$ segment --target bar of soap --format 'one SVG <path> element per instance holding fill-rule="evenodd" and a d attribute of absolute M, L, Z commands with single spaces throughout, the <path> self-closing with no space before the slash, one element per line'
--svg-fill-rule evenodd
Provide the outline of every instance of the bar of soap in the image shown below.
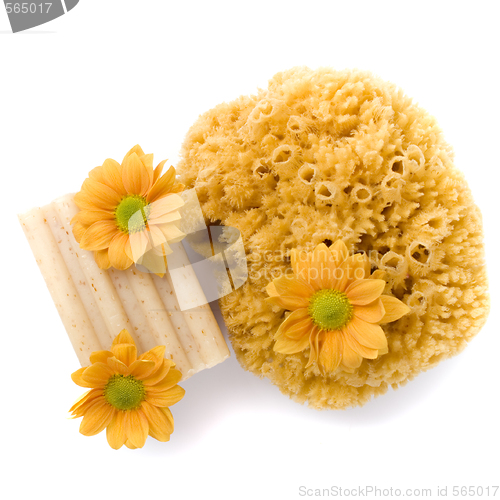
<path fill-rule="evenodd" d="M 169 273 L 163 277 L 139 271 L 134 265 L 125 271 L 99 269 L 92 253 L 81 249 L 74 238 L 70 221 L 78 211 L 71 194 L 56 200 L 50 204 L 40 208 L 35 208 L 18 217 L 74 349 L 82 366 L 90 365 L 89 356 L 93 351 L 110 348 L 113 338 L 123 329 L 127 329 L 133 337 L 139 352 L 144 352 L 157 345 L 166 345 L 166 357 L 173 360 L 183 375 L 183 380 L 204 369 L 214 366 L 229 357 L 229 350 L 208 303 L 188 310 L 181 311 Z M 198 293 L 203 293 L 194 274 L 190 272 L 190 283 L 185 283 Z M 185 255 L 185 265 L 189 267 L 189 259 Z"/>

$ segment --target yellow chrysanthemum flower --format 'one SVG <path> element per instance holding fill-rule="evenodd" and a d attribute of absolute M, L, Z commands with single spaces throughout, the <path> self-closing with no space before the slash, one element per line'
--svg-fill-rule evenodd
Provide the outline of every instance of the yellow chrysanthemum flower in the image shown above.
<path fill-rule="evenodd" d="M 90 356 L 91 366 L 82 368 L 72 374 L 73 381 L 79 386 L 92 389 L 80 398 L 70 409 L 74 418 L 83 417 L 79 431 L 86 436 L 96 435 L 106 428 L 108 444 L 115 449 L 119 449 L 123 444 L 132 449 L 144 447 L 148 434 L 159 441 L 168 441 L 174 429 L 174 421 L 169 407 L 181 400 L 185 393 L 184 389 L 177 385 L 182 376 L 180 371 L 174 368 L 175 362 L 164 358 L 165 346 L 157 346 L 138 357 L 135 343 L 127 330 L 122 330 L 114 340 L 110 351 L 96 351 Z"/>
<path fill-rule="evenodd" d="M 363 254 L 348 255 L 347 246 L 339 240 L 329 248 L 323 242 L 310 253 L 292 251 L 291 260 L 294 276 L 282 276 L 272 281 L 266 288 L 269 295 L 267 302 L 292 311 L 280 326 L 275 335 L 274 351 L 287 354 L 300 352 L 310 347 L 308 367 L 316 361 L 322 372 L 333 373 L 339 366 L 349 372 L 360 366 L 363 358 L 374 359 L 387 352 L 388 346 L 385 334 L 380 324 L 395 321 L 411 310 L 395 297 L 382 295 L 386 281 L 376 278 L 381 275 L 377 271 L 370 277 L 370 266 L 367 256 Z"/>
<path fill-rule="evenodd" d="M 153 155 L 145 153 L 137 144 L 126 155 L 121 165 L 113 159 L 106 159 L 102 166 L 93 169 L 74 198 L 75 203 L 81 210 L 72 220 L 74 236 L 82 249 L 93 251 L 98 265 L 102 270 L 111 267 L 121 270 L 125 270 L 142 257 L 147 250 L 161 248 L 164 255 L 171 252 L 167 242 L 178 241 L 185 235 L 172 223 L 181 218 L 178 210 L 184 203 L 181 197 L 176 194 L 185 188 L 182 184 L 175 184 L 175 170 L 173 166 L 162 176 L 162 170 L 166 160 L 153 169 Z"/>

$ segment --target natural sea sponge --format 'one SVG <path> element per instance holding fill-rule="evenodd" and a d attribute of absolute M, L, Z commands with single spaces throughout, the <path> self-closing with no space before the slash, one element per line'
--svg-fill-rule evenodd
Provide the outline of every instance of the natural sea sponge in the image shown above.
<path fill-rule="evenodd" d="M 307 402 L 310 407 L 340 409 L 366 403 L 371 397 L 385 393 L 390 385 L 395 388 L 448 357 L 459 353 L 484 324 L 489 309 L 481 216 L 463 176 L 453 165 L 453 154 L 435 120 L 394 85 L 363 71 L 296 68 L 274 75 L 267 89 L 220 105 L 201 116 L 188 132 L 178 168 L 183 184 L 196 188 L 206 220 L 240 229 L 247 253 L 249 281 L 219 302 L 239 363 L 259 376 L 265 376 L 296 401 Z M 411 313 L 383 327 L 388 339 L 389 353 L 374 360 L 365 360 L 355 373 L 338 372 L 323 377 L 315 364 L 306 369 L 310 350 L 288 356 L 273 351 L 273 336 L 288 312 L 265 303 L 265 287 L 272 279 L 290 269 L 289 254 L 292 248 L 310 251 L 321 242 L 328 244 L 342 238 L 352 252 L 366 251 L 373 269 L 383 269 L 387 285 L 384 293 L 396 296 L 411 308 Z"/>

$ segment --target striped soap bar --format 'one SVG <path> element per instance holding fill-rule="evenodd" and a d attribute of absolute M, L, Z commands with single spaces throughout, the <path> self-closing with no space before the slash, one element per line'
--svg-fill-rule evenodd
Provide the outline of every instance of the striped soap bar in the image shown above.
<path fill-rule="evenodd" d="M 81 249 L 74 238 L 70 221 L 79 210 L 73 201 L 73 195 L 67 195 L 46 206 L 33 209 L 18 217 L 74 349 L 82 366 L 90 365 L 89 356 L 93 351 L 110 348 L 113 338 L 123 329 L 127 329 L 133 337 L 139 352 L 144 352 L 157 345 L 166 345 L 166 358 L 173 359 L 185 379 L 202 370 L 214 366 L 229 357 L 229 350 L 208 303 L 188 310 L 181 310 L 168 271 L 162 279 L 156 275 L 141 272 L 134 266 L 125 271 L 99 269 L 92 253 Z M 192 287 L 198 295 L 203 293 L 194 273 L 188 273 L 190 282 L 185 285 Z M 185 270 L 190 270 L 189 260 L 179 244 L 178 249 L 184 257 Z"/>

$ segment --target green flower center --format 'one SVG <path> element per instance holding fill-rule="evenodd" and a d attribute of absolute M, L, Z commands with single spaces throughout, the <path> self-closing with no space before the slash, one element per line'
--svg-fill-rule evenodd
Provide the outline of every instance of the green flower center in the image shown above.
<path fill-rule="evenodd" d="M 119 410 L 129 410 L 137 408 L 144 399 L 145 397 L 145 390 L 143 382 L 131 375 L 127 376 L 119 375 L 117 374 L 112 376 L 107 383 L 104 389 L 104 397 L 108 403 Z"/>
<path fill-rule="evenodd" d="M 353 311 L 353 307 L 345 293 L 331 289 L 324 289 L 317 292 L 311 297 L 309 307 L 309 313 L 314 323 L 323 330 L 340 330 L 352 319 Z"/>
<path fill-rule="evenodd" d="M 128 234 L 129 232 L 133 233 L 142 231 L 145 229 L 150 212 L 150 208 L 145 198 L 138 195 L 129 195 L 123 198 L 115 210 L 115 218 L 118 226 L 121 231 Z"/>

